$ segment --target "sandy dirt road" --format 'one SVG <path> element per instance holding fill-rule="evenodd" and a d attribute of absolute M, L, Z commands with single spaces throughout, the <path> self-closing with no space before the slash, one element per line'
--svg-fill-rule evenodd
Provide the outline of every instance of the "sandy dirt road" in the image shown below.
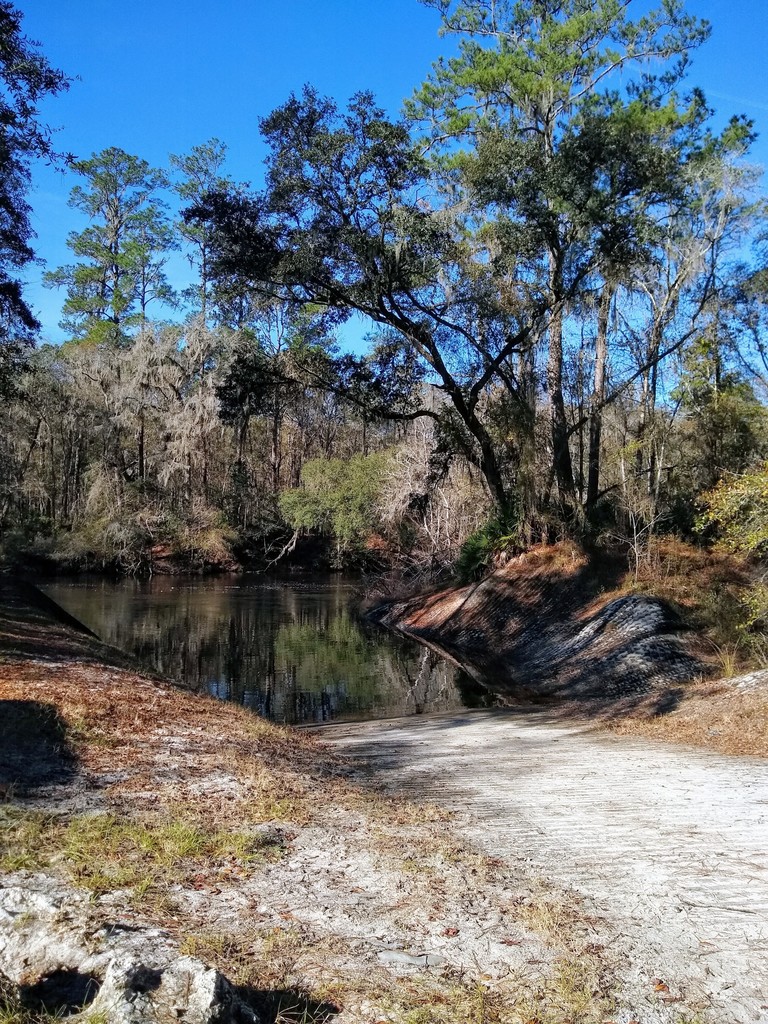
<path fill-rule="evenodd" d="M 545 713 L 480 711 L 434 717 L 325 727 L 320 737 L 357 761 L 358 771 L 394 792 L 432 801 L 462 812 L 458 825 L 489 852 L 517 862 L 521 873 L 584 896 L 586 910 L 599 916 L 602 940 L 619 956 L 625 993 L 644 993 L 659 978 L 670 988 L 669 1004 L 655 1019 L 712 1021 L 718 1024 L 753 1021 L 768 1022 L 768 763 L 755 759 L 729 758 L 689 749 L 620 738 L 550 721 Z"/>

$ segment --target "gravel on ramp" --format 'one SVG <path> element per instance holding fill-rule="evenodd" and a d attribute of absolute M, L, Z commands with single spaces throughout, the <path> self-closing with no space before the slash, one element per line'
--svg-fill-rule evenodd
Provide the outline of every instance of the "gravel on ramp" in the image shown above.
<path fill-rule="evenodd" d="M 626 997 L 633 1001 L 661 978 L 680 999 L 676 1014 L 655 1019 L 681 1020 L 690 1008 L 719 1023 L 768 1022 L 768 763 L 596 733 L 585 725 L 566 725 L 550 720 L 545 712 L 479 711 L 386 722 L 334 725 L 321 730 L 322 738 L 356 760 L 360 772 L 392 791 L 435 802 L 467 814 L 458 825 L 488 852 L 519 863 L 521 873 L 579 893 L 603 922 L 603 940 L 621 956 Z"/>

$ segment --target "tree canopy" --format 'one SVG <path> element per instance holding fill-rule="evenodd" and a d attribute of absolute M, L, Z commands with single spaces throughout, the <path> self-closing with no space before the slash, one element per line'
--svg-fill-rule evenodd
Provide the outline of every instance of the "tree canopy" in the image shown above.
<path fill-rule="evenodd" d="M 89 225 L 82 232 L 70 234 L 68 245 L 80 262 L 49 272 L 45 277 L 49 286 L 67 286 L 67 296 L 63 309 L 62 327 L 74 337 L 97 341 L 110 339 L 118 344 L 125 336 L 126 327 L 146 321 L 149 304 L 156 301 L 167 303 L 173 299 L 164 271 L 167 252 L 174 242 L 164 203 L 155 195 L 167 180 L 163 172 L 150 168 L 148 163 L 116 147 L 110 147 L 86 160 L 73 161 L 71 167 L 87 181 L 72 190 L 69 204 L 89 217 Z"/>
<path fill-rule="evenodd" d="M 444 31 L 462 36 L 459 56 L 440 62 L 408 106 L 408 120 L 388 119 L 369 94 L 355 96 L 344 111 L 309 86 L 260 122 L 269 149 L 266 189 L 253 195 L 213 190 L 185 211 L 187 222 L 211 228 L 214 275 L 283 301 L 321 305 L 342 321 L 355 311 L 384 326 L 421 363 L 442 401 L 392 415 L 427 416 L 439 421 L 457 451 L 480 470 L 499 509 L 504 509 L 523 474 L 520 445 L 500 445 L 493 435 L 493 418 L 501 403 L 518 423 L 533 424 L 537 389 L 544 383 L 549 403 L 551 473 L 566 507 L 577 501 L 566 404 L 564 338 L 577 308 L 602 290 L 609 304 L 619 282 L 657 261 L 668 231 L 670 211 L 696 204 L 693 170 L 717 145 L 707 127 L 708 110 L 699 92 L 682 101 L 676 92 L 692 48 L 707 36 L 707 27 L 671 2 L 633 23 L 620 2 L 486 5 L 438 3 Z M 595 438 L 599 439 L 598 419 L 608 397 L 604 371 L 595 384 L 592 415 Z M 544 381 L 534 376 L 535 350 L 544 343 L 548 350 Z M 658 347 L 643 364 L 646 373 L 662 355 Z"/>

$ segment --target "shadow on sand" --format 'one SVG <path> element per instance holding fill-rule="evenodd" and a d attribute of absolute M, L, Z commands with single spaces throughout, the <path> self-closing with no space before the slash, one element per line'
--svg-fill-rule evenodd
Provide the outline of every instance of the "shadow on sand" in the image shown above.
<path fill-rule="evenodd" d="M 7 795 L 12 792 L 16 796 L 32 795 L 36 789 L 44 786 L 63 785 L 71 780 L 76 770 L 76 759 L 68 740 L 66 725 L 54 705 L 32 700 L 0 700 L 0 785 Z"/>

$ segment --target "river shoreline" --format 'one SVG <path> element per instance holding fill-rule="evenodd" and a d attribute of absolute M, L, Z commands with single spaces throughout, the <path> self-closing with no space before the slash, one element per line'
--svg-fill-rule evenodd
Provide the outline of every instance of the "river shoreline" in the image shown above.
<path fill-rule="evenodd" d="M 5 580 L 0 627 L 0 998 L 16 1024 L 37 1024 L 63 998 L 71 1020 L 133 1024 L 163 1020 L 171 1013 L 190 1024 L 233 1022 L 341 1024 L 462 1024 L 475 1019 L 494 1024 L 541 1022 L 676 1024 L 695 1015 L 712 1023 L 683 962 L 670 962 L 666 981 L 648 947 L 618 943 L 613 922 L 585 891 L 577 891 L 515 849 L 489 851 L 472 817 L 460 809 L 400 796 L 395 775 L 352 751 L 341 755 L 303 730 L 277 728 L 234 705 L 190 694 L 139 671 L 117 652 Z M 439 718 L 392 724 L 417 740 L 421 728 L 442 729 Z"/>
<path fill-rule="evenodd" d="M 182 987 L 192 995 L 174 1014 L 190 1024 L 218 1021 L 315 1021 L 364 1024 L 385 1020 L 410 1024 L 420 1011 L 448 1024 L 464 1024 L 480 996 L 499 1018 L 558 1020 L 564 1001 L 577 999 L 588 1008 L 583 1021 L 603 1021 L 617 985 L 609 958 L 586 952 L 594 926 L 566 892 L 549 891 L 546 900 L 569 915 L 567 934 L 554 933 L 537 917 L 538 883 L 513 863 L 488 856 L 457 838 L 455 816 L 430 805 L 418 805 L 383 794 L 376 780 L 357 776 L 354 766 L 303 732 L 277 728 L 232 705 L 183 692 L 130 666 L 123 657 L 5 581 L 0 629 L 0 710 L 3 724 L 0 802 L 0 996 L 21 1021 L 40 1021 L 57 997 L 77 1011 L 75 979 L 93 978 L 91 994 L 72 1020 L 147 1021 L 163 1019 Z M 52 996 L 50 979 L 65 969 L 74 985 Z M 151 991 L 135 989 L 148 970 L 156 981 Z"/>

